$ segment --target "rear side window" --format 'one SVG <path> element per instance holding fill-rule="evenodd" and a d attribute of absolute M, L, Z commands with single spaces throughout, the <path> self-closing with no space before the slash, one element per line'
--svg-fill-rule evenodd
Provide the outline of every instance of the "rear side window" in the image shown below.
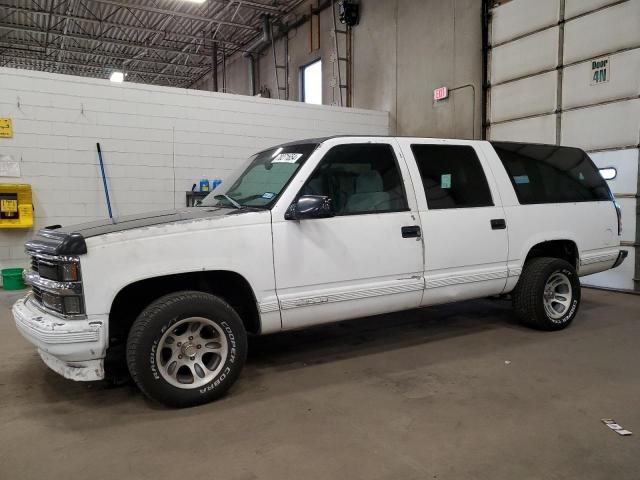
<path fill-rule="evenodd" d="M 469 146 L 457 145 L 412 144 L 411 148 L 419 169 L 426 196 L 429 209 L 443 209 L 494 206 L 484 171 L 473 148 Z"/>
<path fill-rule="evenodd" d="M 393 149 L 390 144 L 347 144 L 336 146 L 329 150 L 303 188 L 301 195 L 320 195 L 332 197 L 336 214 L 340 215 L 404 211 L 408 209 L 407 202 L 402 179 Z"/>
<path fill-rule="evenodd" d="M 502 142 L 491 142 L 501 160 L 510 178 L 521 204 L 558 203 L 611 200 L 611 193 L 605 181 L 587 154 L 583 151 L 577 148 L 548 145 Z"/>

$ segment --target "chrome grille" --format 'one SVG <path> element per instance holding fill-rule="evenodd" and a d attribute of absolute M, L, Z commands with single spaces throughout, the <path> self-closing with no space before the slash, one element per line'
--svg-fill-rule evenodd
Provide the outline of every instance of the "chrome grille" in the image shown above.
<path fill-rule="evenodd" d="M 42 305 L 42 291 L 39 287 L 33 286 L 32 285 L 33 298 L 35 301 L 41 305 Z"/>
<path fill-rule="evenodd" d="M 79 261 L 77 257 L 47 255 L 38 253 L 31 253 L 31 269 L 24 272 L 23 276 L 26 284 L 30 285 L 32 289 L 31 299 L 37 306 L 45 311 L 64 318 L 85 318 L 84 309 L 84 303 Z M 77 266 L 77 281 L 63 281 L 62 276 L 64 266 L 74 261 Z"/>

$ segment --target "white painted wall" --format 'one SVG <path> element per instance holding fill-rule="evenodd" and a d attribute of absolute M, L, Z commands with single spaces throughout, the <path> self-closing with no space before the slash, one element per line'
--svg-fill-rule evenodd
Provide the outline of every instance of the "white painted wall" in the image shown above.
<path fill-rule="evenodd" d="M 113 211 L 116 216 L 168 208 L 184 206 L 186 191 L 203 176 L 223 179 L 249 156 L 261 149 L 290 140 L 338 134 L 388 135 L 389 131 L 389 115 L 385 112 L 311 105 L 218 93 L 135 84 L 114 84 L 108 81 L 22 70 L 0 68 L 0 117 L 12 117 L 14 134 L 12 139 L 0 139 L 0 155 L 10 155 L 21 162 L 22 178 L 0 178 L 1 183 L 30 183 L 33 189 L 36 228 L 54 224 L 71 224 L 108 217 L 95 142 L 101 143 L 110 190 Z M 23 242 L 33 235 L 33 230 L 0 230 L 0 267 L 24 266 Z"/>

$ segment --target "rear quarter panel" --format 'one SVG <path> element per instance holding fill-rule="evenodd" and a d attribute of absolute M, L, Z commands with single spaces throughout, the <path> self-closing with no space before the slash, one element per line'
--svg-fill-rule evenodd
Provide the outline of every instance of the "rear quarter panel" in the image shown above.
<path fill-rule="evenodd" d="M 579 253 L 578 272 L 581 276 L 609 269 L 615 261 L 618 254 L 620 241 L 617 232 L 617 217 L 614 204 L 608 201 L 520 205 L 508 175 L 499 158 L 490 143 L 484 141 L 482 147 L 489 162 L 500 190 L 508 228 L 509 244 L 508 267 L 511 275 L 516 275 L 507 287 L 507 291 L 514 287 L 528 253 L 536 244 L 552 240 L 572 240 L 576 245 Z"/>

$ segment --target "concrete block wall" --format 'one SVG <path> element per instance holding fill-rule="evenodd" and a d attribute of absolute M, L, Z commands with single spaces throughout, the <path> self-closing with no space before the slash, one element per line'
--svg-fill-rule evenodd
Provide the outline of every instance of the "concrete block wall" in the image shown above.
<path fill-rule="evenodd" d="M 95 142 L 101 142 L 114 215 L 118 216 L 184 206 L 186 191 L 203 176 L 224 179 L 251 155 L 264 148 L 291 140 L 337 134 L 389 134 L 389 115 L 385 112 L 311 105 L 210 92 L 135 84 L 113 84 L 108 81 L 22 70 L 0 68 L 0 117 L 10 117 L 13 122 L 13 138 L 0 140 L 0 155 L 10 155 L 20 163 L 22 177 L 18 178 L 0 177 L 1 183 L 27 183 L 32 185 L 35 211 L 35 229 L 54 224 L 68 225 L 108 217 Z M 23 243 L 33 234 L 33 230 L 0 230 L 0 267 L 23 266 L 25 262 Z"/>
<path fill-rule="evenodd" d="M 400 135 L 464 138 L 481 138 L 482 57 L 482 1 L 476 0 L 360 0 L 360 22 L 353 30 L 353 103 L 354 107 L 390 111 L 392 133 Z M 331 61 L 335 51 L 331 8 L 324 8 L 320 13 L 320 46 L 310 51 L 308 40 L 310 25 L 308 21 L 289 32 L 289 84 L 291 100 L 300 100 L 300 67 L 318 59 L 322 59 L 323 104 L 339 104 L 338 88 L 334 86 L 337 75 L 335 63 Z M 249 90 L 246 60 L 238 53 L 227 61 L 227 92 L 247 94 Z M 272 98 L 277 96 L 272 50 L 270 44 L 260 55 L 256 72 L 256 85 L 269 88 Z M 433 89 L 446 85 L 451 90 L 449 99 L 433 104 Z M 193 84 L 192 88 L 210 90 L 212 84 L 211 73 Z M 308 15 L 310 4 L 317 5 L 316 0 L 305 0 L 299 7 L 296 17 Z M 280 39 L 276 44 L 278 63 L 284 64 L 284 43 Z M 344 35 L 338 35 L 340 55 L 344 56 L 346 51 Z M 281 87 L 285 82 L 283 70 L 279 71 Z M 342 81 L 345 82 L 345 65 L 341 64 Z M 222 73 L 220 69 L 218 86 L 222 89 Z"/>

